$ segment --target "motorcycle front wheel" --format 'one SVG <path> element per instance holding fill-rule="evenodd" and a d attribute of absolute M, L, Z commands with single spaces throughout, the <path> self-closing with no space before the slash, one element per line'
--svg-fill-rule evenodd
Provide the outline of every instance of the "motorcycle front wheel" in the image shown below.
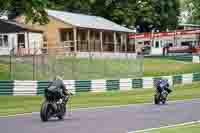
<path fill-rule="evenodd" d="M 40 113 L 40 117 L 43 122 L 44 122 L 48 121 L 51 116 L 52 112 L 52 109 L 49 103 L 45 101 L 44 101 L 41 107 Z"/>

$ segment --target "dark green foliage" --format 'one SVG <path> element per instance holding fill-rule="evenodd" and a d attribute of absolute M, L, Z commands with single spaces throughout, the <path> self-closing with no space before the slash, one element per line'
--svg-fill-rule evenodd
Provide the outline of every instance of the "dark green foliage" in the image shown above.
<path fill-rule="evenodd" d="M 154 25 L 155 25 L 162 31 L 166 30 L 167 29 L 171 30 L 176 29 L 176 27 L 178 23 L 178 17 L 180 14 L 180 4 L 179 0 L 153 0 L 153 4 L 152 4 L 154 8 L 155 16 L 154 20 L 155 18 Z"/>
<path fill-rule="evenodd" d="M 12 11 L 12 15 L 16 16 L 16 15 L 24 13 L 27 17 L 27 21 L 30 20 L 34 23 L 38 22 L 41 24 L 46 24 L 48 21 L 47 15 L 45 11 L 47 8 L 63 10 L 93 15 L 101 16 L 122 25 L 129 27 L 135 27 L 139 26 L 141 31 L 149 31 L 156 27 L 156 28 L 160 30 L 173 29 L 176 27 L 178 21 L 179 11 L 179 0 L 121 0 L 10 0 L 4 1 L 6 0 L 0 0 L 0 10 L 8 10 Z"/>
<path fill-rule="evenodd" d="M 194 24 L 200 24 L 200 1 L 198 0 L 184 0 L 183 9 L 189 12 L 189 18 L 187 23 Z"/>
<path fill-rule="evenodd" d="M 28 17 L 26 17 L 27 21 L 31 21 L 30 20 L 34 23 L 46 24 L 48 22 L 47 13 L 45 11 L 46 7 L 47 8 L 55 7 L 56 3 L 57 5 L 58 3 L 56 0 L 5 0 L 0 0 L 0 10 L 9 10 L 11 13 L 11 17 L 12 17 L 16 16 L 20 14 L 24 14 Z M 59 3 L 60 5 L 62 1 L 62 0 L 59 0 Z"/>

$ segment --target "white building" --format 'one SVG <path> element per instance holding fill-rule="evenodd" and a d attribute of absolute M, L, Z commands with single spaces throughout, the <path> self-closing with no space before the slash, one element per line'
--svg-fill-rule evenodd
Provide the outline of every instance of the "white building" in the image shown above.
<path fill-rule="evenodd" d="M 43 39 L 43 33 L 40 31 L 32 29 L 26 26 L 12 21 L 4 20 L 0 20 L 0 55 L 9 55 L 12 50 L 16 55 L 22 55 L 33 54 L 38 48 L 37 53 L 41 52 L 40 51 L 40 45 L 42 45 Z"/>

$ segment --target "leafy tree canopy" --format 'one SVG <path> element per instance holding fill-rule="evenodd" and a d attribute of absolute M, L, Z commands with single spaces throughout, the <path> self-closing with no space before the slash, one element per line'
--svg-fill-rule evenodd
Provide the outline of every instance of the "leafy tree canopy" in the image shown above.
<path fill-rule="evenodd" d="M 34 23 L 39 22 L 40 24 L 44 24 L 48 23 L 48 19 L 47 14 L 44 10 L 48 8 L 62 10 L 93 15 L 101 16 L 122 25 L 129 27 L 137 27 L 138 31 L 142 32 L 146 31 L 150 31 L 153 29 L 165 30 L 168 29 L 174 29 L 178 23 L 179 9 L 180 3 L 179 5 L 179 0 L 5 0 L 0 0 L 0 10 L 8 10 L 12 12 L 11 17 L 24 13 L 27 17 L 27 21 L 31 20 Z"/>

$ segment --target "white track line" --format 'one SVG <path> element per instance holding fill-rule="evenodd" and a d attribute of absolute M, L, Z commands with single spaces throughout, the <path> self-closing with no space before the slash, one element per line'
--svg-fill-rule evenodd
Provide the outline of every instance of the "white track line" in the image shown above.
<path fill-rule="evenodd" d="M 176 127 L 189 125 L 193 124 L 200 123 L 200 119 L 199 121 L 195 121 L 183 123 L 174 125 L 165 126 L 157 128 L 152 128 L 141 130 L 140 130 L 129 132 L 127 133 L 140 133 L 145 132 L 143 133 L 155 130 L 163 129 L 167 128 L 171 128 Z"/>
<path fill-rule="evenodd" d="M 136 104 L 119 105 L 105 106 L 99 107 L 95 107 L 81 108 L 72 109 L 72 111 L 85 110 L 94 110 L 99 109 L 114 108 L 118 108 L 132 106 L 137 106 L 148 105 L 152 105 L 153 103 L 153 102 L 151 103 Z M 31 113 L 25 113 L 13 115 L 1 116 L 0 117 L 1 118 L 12 117 L 19 116 L 30 115 L 35 114 L 39 114 L 39 112 L 35 112 Z M 168 103 L 173 103 L 184 102 L 195 101 L 199 101 L 200 99 L 200 98 L 196 98 L 198 99 L 190 99 L 182 100 L 168 101 Z"/>
<path fill-rule="evenodd" d="M 35 114 L 39 114 L 39 112 L 34 112 L 30 113 L 25 113 L 13 115 L 1 116 L 0 117 L 1 118 L 13 117 L 20 116 L 31 115 Z"/>

